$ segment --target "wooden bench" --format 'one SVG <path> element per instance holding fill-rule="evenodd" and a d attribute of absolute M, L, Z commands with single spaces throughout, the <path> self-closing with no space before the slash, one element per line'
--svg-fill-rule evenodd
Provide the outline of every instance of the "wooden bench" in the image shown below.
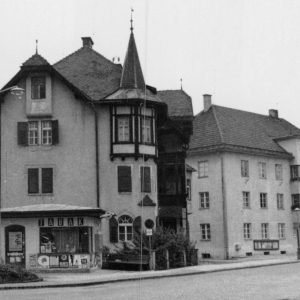
<path fill-rule="evenodd" d="M 147 269 L 149 266 L 150 256 L 148 255 L 142 255 L 136 254 L 138 255 L 132 254 L 113 254 L 113 253 L 108 255 L 107 260 L 106 260 L 108 265 L 115 265 L 113 266 L 120 265 L 124 266 L 127 265 L 139 265 L 143 267 L 143 269 Z"/>

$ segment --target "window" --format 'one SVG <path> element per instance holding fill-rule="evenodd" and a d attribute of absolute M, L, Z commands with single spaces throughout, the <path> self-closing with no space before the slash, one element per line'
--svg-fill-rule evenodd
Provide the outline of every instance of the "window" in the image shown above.
<path fill-rule="evenodd" d="M 200 224 L 201 236 L 201 240 L 211 240 L 211 235 L 210 224 Z"/>
<path fill-rule="evenodd" d="M 52 228 L 40 228 L 40 253 L 88 253 L 92 252 L 92 229 L 89 227 L 78 227 L 70 228 L 72 227 L 57 228 L 51 227 Z"/>
<path fill-rule="evenodd" d="M 53 192 L 53 168 L 28 168 L 28 194 L 52 194 Z"/>
<path fill-rule="evenodd" d="M 129 166 L 118 166 L 118 192 L 131 192 L 132 190 L 131 170 L 131 167 Z"/>
<path fill-rule="evenodd" d="M 241 173 L 242 177 L 249 177 L 249 163 L 248 161 L 242 160 L 241 163 Z"/>
<path fill-rule="evenodd" d="M 300 208 L 300 194 L 292 194 L 292 205 Z"/>
<path fill-rule="evenodd" d="M 200 203 L 199 208 L 202 209 L 209 209 L 210 205 L 209 204 L 209 193 L 207 192 L 201 192 L 203 193 L 199 193 L 200 197 Z"/>
<path fill-rule="evenodd" d="M 243 192 L 243 207 L 246 208 L 250 208 L 250 192 Z"/>
<path fill-rule="evenodd" d="M 118 142 L 129 142 L 130 140 L 130 117 L 128 116 L 118 116 L 117 119 L 117 127 L 118 135 L 117 133 Z"/>
<path fill-rule="evenodd" d="M 244 239 L 251 239 L 251 223 L 244 223 Z"/>
<path fill-rule="evenodd" d="M 206 161 L 201 161 L 203 162 L 199 162 L 198 165 L 198 175 L 199 173 L 198 177 L 200 178 L 204 177 L 208 177 L 208 162 Z"/>
<path fill-rule="evenodd" d="M 278 238 L 281 239 L 285 239 L 285 224 L 283 223 L 278 223 Z"/>
<path fill-rule="evenodd" d="M 261 229 L 262 239 L 267 239 L 268 237 L 268 223 L 262 223 L 261 225 Z"/>
<path fill-rule="evenodd" d="M 260 193 L 260 207 L 263 208 L 267 208 L 267 194 L 265 193 Z"/>
<path fill-rule="evenodd" d="M 133 219 L 127 215 L 122 215 L 118 220 L 118 233 L 119 241 L 128 241 L 132 240 L 133 236 Z"/>
<path fill-rule="evenodd" d="M 142 137 L 141 139 L 142 143 L 150 143 L 152 142 L 152 138 L 151 133 L 152 135 L 151 122 L 152 118 L 148 117 L 143 117 L 142 115 L 141 120 L 141 131 Z"/>
<path fill-rule="evenodd" d="M 151 193 L 151 170 L 149 166 L 145 166 L 140 168 L 141 176 L 141 192 L 147 193 Z"/>
<path fill-rule="evenodd" d="M 261 162 L 259 162 L 259 178 L 264 179 L 266 178 L 266 164 Z"/>
<path fill-rule="evenodd" d="M 187 191 L 187 199 L 190 200 L 191 200 L 191 180 L 189 179 L 187 179 L 187 183 L 186 187 Z"/>
<path fill-rule="evenodd" d="M 295 165 L 291 166 L 291 180 L 299 180 L 300 178 L 300 165 Z"/>
<path fill-rule="evenodd" d="M 31 98 L 34 99 L 45 99 L 46 97 L 46 77 L 44 76 L 33 76 L 35 77 L 31 77 Z"/>
<path fill-rule="evenodd" d="M 59 140 L 58 131 L 58 120 L 37 120 L 39 121 L 19 122 L 18 125 L 18 145 L 24 145 L 22 146 L 31 145 L 29 146 L 38 145 L 53 145 L 58 144 L 58 138 Z"/>
<path fill-rule="evenodd" d="M 283 180 L 282 169 L 282 165 L 278 164 L 276 164 L 275 167 L 275 174 L 276 180 L 281 181 Z"/>
<path fill-rule="evenodd" d="M 284 209 L 284 201 L 283 194 L 277 194 L 277 209 Z"/>

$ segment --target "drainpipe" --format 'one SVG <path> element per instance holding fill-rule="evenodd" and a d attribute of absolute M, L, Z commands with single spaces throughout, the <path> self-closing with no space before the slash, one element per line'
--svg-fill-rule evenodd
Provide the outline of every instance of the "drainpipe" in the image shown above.
<path fill-rule="evenodd" d="M 98 128 L 98 114 L 93 103 L 91 103 L 91 105 L 94 111 L 95 115 L 95 134 L 96 160 L 96 183 L 97 189 L 96 187 L 97 199 L 97 207 L 100 208 L 100 183 L 99 164 L 99 151 Z"/>
<path fill-rule="evenodd" d="M 223 213 L 223 217 L 224 235 L 224 243 L 225 255 L 225 259 L 229 259 L 228 244 L 228 226 L 227 219 L 228 221 L 227 210 L 226 192 L 225 188 L 224 169 L 224 167 L 223 154 L 220 155 L 221 161 L 221 171 L 222 189 L 222 195 Z"/>

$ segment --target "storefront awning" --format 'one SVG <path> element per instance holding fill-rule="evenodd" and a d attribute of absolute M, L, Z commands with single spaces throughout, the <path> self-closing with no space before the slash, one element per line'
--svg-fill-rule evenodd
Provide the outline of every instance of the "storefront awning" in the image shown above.
<path fill-rule="evenodd" d="M 38 205 L 24 206 L 19 207 L 5 208 L 1 209 L 1 218 L 22 218 L 51 217 L 84 216 L 99 218 L 102 215 L 106 213 L 106 211 L 100 208 L 87 207 L 79 206 L 66 205 L 54 204 L 36 204 Z"/>

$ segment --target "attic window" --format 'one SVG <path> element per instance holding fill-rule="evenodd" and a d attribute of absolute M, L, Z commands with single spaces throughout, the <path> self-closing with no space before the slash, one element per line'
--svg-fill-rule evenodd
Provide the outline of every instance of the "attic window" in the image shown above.
<path fill-rule="evenodd" d="M 44 76 L 33 76 L 35 77 L 31 77 L 31 98 L 34 99 L 45 99 L 46 97 L 46 77 Z"/>

